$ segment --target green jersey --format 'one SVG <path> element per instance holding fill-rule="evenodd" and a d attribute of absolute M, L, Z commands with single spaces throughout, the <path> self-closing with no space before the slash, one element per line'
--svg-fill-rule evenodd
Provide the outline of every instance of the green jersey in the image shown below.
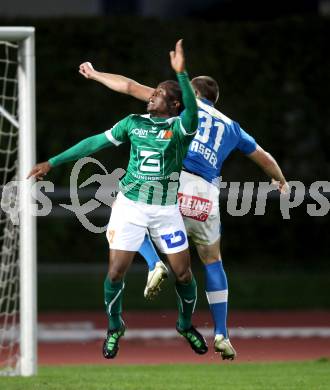
<path fill-rule="evenodd" d="M 179 117 L 165 118 L 158 118 L 148 115 L 139 115 L 133 114 L 128 116 L 119 122 L 111 129 L 103 133 L 87 138 L 53 158 L 49 159 L 49 163 L 54 166 L 87 156 L 103 148 L 127 142 L 131 142 L 130 158 L 126 173 L 120 183 L 120 188 L 126 197 L 132 200 L 150 204 L 171 205 L 176 203 L 179 180 L 182 164 L 190 143 L 196 132 L 198 121 L 196 100 L 186 73 L 177 74 L 182 93 L 185 109 Z"/>
<path fill-rule="evenodd" d="M 110 130 L 105 133 L 109 140 L 116 145 L 129 141 L 131 145 L 129 162 L 126 173 L 120 183 L 120 189 L 126 197 L 132 200 L 155 204 L 167 205 L 176 203 L 179 177 L 182 167 L 182 163 L 195 132 L 184 128 L 181 117 L 165 118 L 156 118 L 149 115 L 135 115 L 133 114 L 120 121 Z"/>

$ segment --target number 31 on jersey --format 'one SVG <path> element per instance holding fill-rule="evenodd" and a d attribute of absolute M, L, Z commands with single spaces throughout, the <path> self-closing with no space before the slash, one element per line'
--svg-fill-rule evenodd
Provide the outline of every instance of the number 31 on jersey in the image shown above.
<path fill-rule="evenodd" d="M 191 143 L 190 148 L 191 152 L 196 152 L 203 155 L 203 158 L 209 162 L 213 167 L 216 167 L 217 161 L 217 153 L 220 146 L 221 141 L 224 131 L 225 127 L 223 123 L 214 119 L 211 115 L 203 111 L 199 111 L 198 113 L 200 121 L 199 122 L 198 132 Z"/>

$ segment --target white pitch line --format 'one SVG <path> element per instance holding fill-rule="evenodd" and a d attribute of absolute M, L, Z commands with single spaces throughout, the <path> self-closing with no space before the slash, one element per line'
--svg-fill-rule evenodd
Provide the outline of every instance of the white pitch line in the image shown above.
<path fill-rule="evenodd" d="M 274 338 L 272 337 L 287 338 L 297 337 L 304 338 L 315 337 L 330 338 L 330 327 L 293 327 L 289 328 L 279 327 L 254 327 L 242 328 L 229 328 L 230 337 L 242 338 L 246 339 L 253 338 Z M 103 339 L 105 335 L 105 330 L 88 328 L 85 323 L 84 328 L 68 329 L 57 329 L 45 327 L 39 327 L 38 336 L 38 341 L 52 341 L 56 342 L 61 341 L 83 341 Z M 136 329 L 132 328 L 125 331 L 125 339 L 129 340 L 136 339 L 172 339 L 181 337 L 174 328 L 154 328 Z M 199 328 L 205 337 L 213 337 L 213 328 Z"/>
<path fill-rule="evenodd" d="M 99 340 L 104 338 L 106 333 L 105 329 L 96 329 L 92 322 L 84 322 L 39 324 L 38 329 L 38 342 L 75 342 Z M 247 327 L 245 328 L 239 327 L 229 329 L 230 337 L 247 339 L 254 338 L 261 338 L 265 339 L 272 338 L 290 338 L 294 337 L 305 338 L 315 337 L 324 338 L 330 338 L 330 327 Z M 181 337 L 174 328 L 152 328 L 136 329 L 132 328 L 125 331 L 125 339 L 129 340 L 138 339 L 143 339 L 147 340 L 154 339 L 173 339 Z M 14 340 L 18 338 L 18 334 L 17 329 L 13 328 L 5 329 L 0 329 L 0 338 L 7 340 Z M 213 337 L 213 329 L 200 327 L 200 330 L 205 337 Z"/>

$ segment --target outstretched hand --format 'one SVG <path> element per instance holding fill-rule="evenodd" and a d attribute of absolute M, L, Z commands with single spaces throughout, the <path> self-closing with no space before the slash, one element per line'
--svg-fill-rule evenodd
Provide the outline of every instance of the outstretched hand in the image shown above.
<path fill-rule="evenodd" d="M 272 183 L 278 190 L 281 194 L 286 195 L 290 195 L 290 188 L 289 184 L 285 181 L 286 182 L 281 182 L 274 179 L 272 179 Z"/>
<path fill-rule="evenodd" d="M 43 179 L 51 169 L 52 168 L 49 162 L 47 161 L 45 162 L 39 163 L 34 166 L 28 175 L 27 178 L 28 180 L 30 177 L 34 177 L 39 180 L 43 180 Z"/>
<path fill-rule="evenodd" d="M 176 51 L 170 51 L 170 55 L 171 65 L 173 69 L 176 73 L 180 73 L 184 71 L 185 71 L 185 60 L 183 46 L 182 44 L 183 40 L 181 39 L 176 43 L 175 50 Z"/>
<path fill-rule="evenodd" d="M 94 69 L 91 63 L 89 62 L 85 62 L 81 64 L 80 63 L 79 69 L 79 73 L 83 75 L 86 79 L 92 79 L 96 71 Z"/>

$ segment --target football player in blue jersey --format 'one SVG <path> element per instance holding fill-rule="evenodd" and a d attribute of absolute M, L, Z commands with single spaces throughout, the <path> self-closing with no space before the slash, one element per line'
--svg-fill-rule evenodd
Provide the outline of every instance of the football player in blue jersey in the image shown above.
<path fill-rule="evenodd" d="M 214 323 L 214 349 L 225 359 L 233 360 L 236 356 L 236 352 L 229 340 L 227 326 L 228 285 L 220 251 L 220 223 L 219 200 L 221 168 L 224 161 L 233 150 L 238 149 L 262 168 L 277 186 L 281 193 L 288 193 L 289 187 L 281 170 L 274 158 L 257 144 L 254 138 L 241 128 L 239 124 L 224 115 L 213 106 L 219 98 L 219 88 L 217 83 L 213 78 L 206 76 L 195 77 L 191 82 L 197 98 L 199 122 L 197 133 L 191 143 L 183 165 L 183 170 L 180 176 L 180 185 L 178 193 L 178 203 L 183 217 L 187 232 L 196 247 L 199 256 L 204 265 L 206 294 Z M 96 71 L 88 61 L 80 65 L 79 71 L 85 78 L 97 81 L 115 91 L 129 95 L 147 102 L 155 89 L 146 86 L 124 76 Z M 159 291 L 159 287 L 168 274 L 167 268 L 159 258 L 148 235 L 147 234 L 139 251 L 148 263 L 149 271 L 147 283 L 144 294 L 146 298 L 151 298 Z"/>

